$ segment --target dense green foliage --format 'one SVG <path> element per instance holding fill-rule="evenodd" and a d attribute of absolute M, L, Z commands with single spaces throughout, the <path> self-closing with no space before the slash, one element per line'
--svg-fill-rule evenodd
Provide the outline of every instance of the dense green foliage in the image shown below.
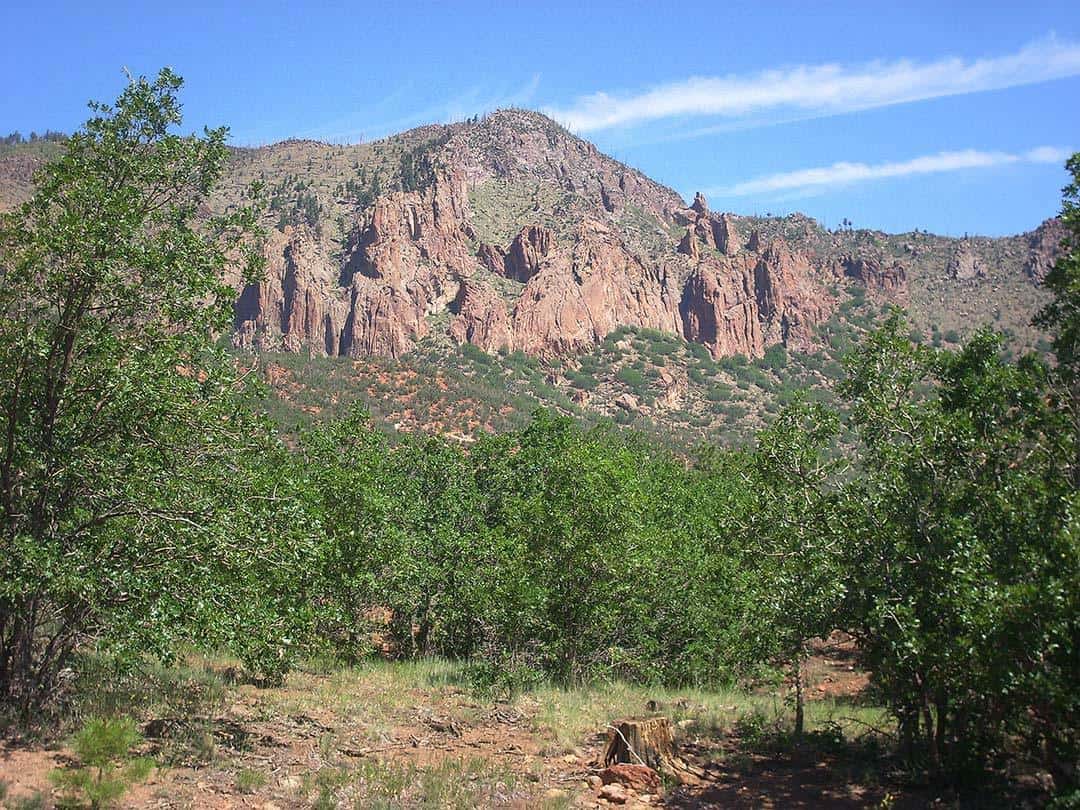
<path fill-rule="evenodd" d="M 852 589 L 851 621 L 856 624 L 868 665 L 897 715 L 904 747 L 926 757 L 932 768 L 955 770 L 1003 753 L 1002 747 L 1014 734 L 1031 734 L 1053 751 L 1064 745 L 1075 762 L 1075 727 L 1058 741 L 1056 725 L 1075 712 L 1067 683 L 1077 675 L 1075 658 L 1080 602 L 1080 555 L 1073 518 L 1076 501 L 1068 470 L 1073 441 L 1059 413 L 1045 401 L 1047 369 L 1032 361 L 1016 366 L 1001 360 L 999 339 L 983 332 L 955 353 L 911 345 L 896 318 L 851 359 L 844 388 L 863 444 L 858 477 L 850 492 L 860 523 L 849 527 L 843 540 Z"/>
<path fill-rule="evenodd" d="M 215 349 L 214 332 L 227 327 L 229 293 L 218 282 L 223 264 L 253 220 L 244 210 L 223 221 L 196 216 L 225 159 L 223 130 L 192 139 L 176 136 L 178 79 L 166 70 L 154 84 L 140 80 L 72 137 L 62 158 L 43 173 L 35 199 L 2 222 L 0 364 L 4 376 L 0 587 L 0 702 L 25 712 L 54 696 L 60 669 L 90 643 L 111 642 L 132 654 L 171 655 L 183 642 L 232 649 L 260 679 L 279 680 L 298 656 L 324 652 L 350 661 L 374 652 L 406 658 L 439 655 L 471 660 L 477 686 L 515 689 L 544 678 L 565 682 L 617 678 L 668 684 L 717 684 L 787 666 L 799 697 L 808 641 L 838 628 L 853 633 L 876 686 L 893 710 L 907 760 L 952 778 L 1012 756 L 1041 761 L 1062 791 L 1076 785 L 1080 612 L 1078 369 L 1080 235 L 1075 184 L 1066 190 L 1066 218 L 1075 246 L 1047 279 L 1056 300 L 1041 316 L 1056 335 L 1057 366 L 1004 359 L 998 337 L 983 332 L 956 350 L 916 344 L 899 314 L 850 353 L 835 403 L 810 402 L 793 387 L 780 389 L 775 418 L 748 450 L 705 447 L 688 459 L 611 425 L 590 428 L 541 410 L 523 427 L 462 446 L 443 437 L 403 436 L 391 444 L 362 411 L 308 430 L 289 448 L 250 409 L 235 363 Z M 762 361 L 723 360 L 747 387 L 796 362 L 775 346 Z M 669 336 L 642 329 L 651 356 L 661 361 L 679 348 Z M 636 390 L 648 387 L 648 374 L 628 365 L 619 379 Z M 403 178 L 423 177 L 419 162 L 403 165 Z M 488 356 L 468 346 L 462 352 L 481 366 Z M 574 384 L 594 385 L 586 362 Z"/>
<path fill-rule="evenodd" d="M 49 698 L 72 651 L 90 639 L 107 639 L 133 650 L 167 653 L 179 638 L 210 637 L 233 623 L 222 621 L 222 609 L 233 611 L 234 577 L 244 582 L 264 540 L 250 531 L 256 504 L 245 491 L 260 479 L 243 475 L 244 455 L 268 442 L 238 406 L 234 366 L 212 343 L 212 331 L 228 324 L 231 291 L 220 283 L 222 266 L 252 222 L 249 211 L 207 221 L 196 213 L 221 172 L 227 156 L 224 129 L 189 138 L 170 133 L 179 121 L 178 78 L 164 70 L 155 82 L 133 81 L 114 107 L 95 105 L 96 116 L 68 141 L 64 154 L 41 173 L 34 198 L 0 221 L 0 370 L 3 379 L 3 444 L 0 448 L 0 700 L 25 714 Z"/>

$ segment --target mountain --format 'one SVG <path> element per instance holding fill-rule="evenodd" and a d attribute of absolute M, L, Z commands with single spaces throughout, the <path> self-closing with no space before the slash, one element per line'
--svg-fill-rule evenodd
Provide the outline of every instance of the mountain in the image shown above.
<path fill-rule="evenodd" d="M 751 425 L 791 386 L 827 387 L 840 351 L 890 305 L 905 307 L 917 332 L 938 343 L 955 343 L 981 323 L 1006 332 L 1015 351 L 1045 346 L 1029 319 L 1046 296 L 1038 284 L 1053 261 L 1062 234 L 1059 222 L 1050 219 L 1031 233 L 1006 238 L 946 238 L 919 231 L 895 235 L 869 230 L 828 230 L 806 216 L 754 217 L 712 212 L 700 194 L 688 205 L 677 193 L 609 157 L 539 113 L 512 109 L 457 124 L 421 127 L 380 141 L 344 146 L 294 140 L 260 148 L 234 150 L 230 170 L 212 205 L 221 211 L 240 203 L 253 180 L 268 189 L 266 275 L 260 283 L 245 286 L 237 274 L 234 346 L 273 357 L 266 374 L 283 399 L 314 414 L 349 398 L 350 388 L 366 391 L 388 418 L 402 426 L 467 432 L 500 425 L 491 415 L 523 408 L 527 399 L 701 434 L 736 423 Z M 0 205 L 11 205 L 28 196 L 31 172 L 48 154 L 15 146 L 0 154 Z M 412 399 L 396 403 L 409 380 L 443 376 L 454 366 L 460 374 L 420 409 Z M 488 418 L 456 410 L 470 384 L 488 404 Z M 450 402 L 448 422 L 437 417 L 436 401 Z M 351 364 L 321 362 L 318 357 L 351 357 Z"/>

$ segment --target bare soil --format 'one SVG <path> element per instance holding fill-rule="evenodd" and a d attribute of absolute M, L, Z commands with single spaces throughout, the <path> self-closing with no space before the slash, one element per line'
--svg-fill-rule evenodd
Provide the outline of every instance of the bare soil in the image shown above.
<path fill-rule="evenodd" d="M 125 796 L 121 807 L 195 808 L 406 807 L 615 807 L 600 796 L 598 780 L 606 737 L 602 725 L 561 746 L 544 730 L 551 711 L 529 695 L 508 703 L 481 699 L 454 683 L 423 684 L 414 679 L 395 680 L 388 666 L 367 675 L 297 673 L 284 688 L 262 689 L 247 684 L 230 687 L 223 710 L 194 728 L 184 718 L 154 717 L 143 723 L 144 752 L 170 762 Z M 625 807 L 720 808 L 810 808 L 922 807 L 934 804 L 932 796 L 893 784 L 872 769 L 853 768 L 841 751 L 827 752 L 811 742 L 775 754 L 760 751 L 738 726 L 707 732 L 708 723 L 690 705 L 677 725 L 681 756 L 702 774 L 684 785 L 670 781 L 662 796 L 629 794 Z M 0 778 L 7 787 L 7 807 L 38 793 L 45 808 L 56 804 L 48 773 L 72 762 L 65 746 L 45 747 L 7 742 L 0 745 Z M 811 700 L 856 699 L 866 686 L 866 678 L 843 649 L 820 649 L 810 661 Z"/>

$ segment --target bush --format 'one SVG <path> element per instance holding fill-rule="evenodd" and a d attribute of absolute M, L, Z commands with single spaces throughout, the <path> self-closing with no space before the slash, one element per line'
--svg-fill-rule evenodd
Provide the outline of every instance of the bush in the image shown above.
<path fill-rule="evenodd" d="M 758 362 L 758 367 L 776 372 L 782 370 L 787 364 L 788 357 L 786 348 L 783 344 L 779 343 L 768 348 L 761 359 Z"/>
<path fill-rule="evenodd" d="M 712 357 L 707 347 L 702 344 L 694 342 L 688 344 L 689 350 L 694 359 L 703 363 L 712 363 Z"/>
<path fill-rule="evenodd" d="M 630 367 L 623 367 L 616 374 L 617 379 L 635 390 L 645 387 L 645 379 L 644 375 L 640 370 Z"/>
<path fill-rule="evenodd" d="M 75 799 L 85 799 L 93 809 L 111 806 L 134 784 L 145 779 L 154 766 L 153 759 L 133 757 L 132 750 L 143 741 L 132 720 L 124 718 L 120 719 L 91 719 L 74 735 L 71 744 L 79 765 L 53 771 L 49 776 L 62 792 Z"/>
<path fill-rule="evenodd" d="M 482 365 L 490 365 L 496 362 L 494 358 L 482 349 L 472 343 L 466 342 L 461 344 L 459 350 L 462 356 L 467 359 Z"/>
<path fill-rule="evenodd" d="M 583 390 L 594 390 L 599 384 L 596 378 L 590 374 L 582 372 L 568 371 L 567 377 L 573 387 Z"/>

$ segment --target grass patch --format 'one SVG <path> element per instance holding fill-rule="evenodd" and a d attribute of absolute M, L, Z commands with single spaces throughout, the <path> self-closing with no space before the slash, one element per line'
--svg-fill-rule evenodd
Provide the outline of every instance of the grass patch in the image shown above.
<path fill-rule="evenodd" d="M 266 774 L 258 770 L 248 768 L 244 768 L 237 771 L 235 777 L 235 785 L 237 790 L 242 793 L 253 793 L 266 784 L 267 780 Z"/>
<path fill-rule="evenodd" d="M 448 758 L 426 766 L 373 759 L 361 761 L 351 768 L 342 766 L 322 769 L 306 779 L 302 791 L 315 808 L 331 808 L 346 807 L 390 809 L 404 806 L 422 808 L 464 810 L 471 808 L 509 803 L 515 797 L 517 780 L 513 773 L 480 756 L 463 758 Z"/>

